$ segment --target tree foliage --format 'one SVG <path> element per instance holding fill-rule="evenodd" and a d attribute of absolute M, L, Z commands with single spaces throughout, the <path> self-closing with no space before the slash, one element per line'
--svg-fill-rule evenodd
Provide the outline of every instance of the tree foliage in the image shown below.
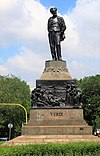
<path fill-rule="evenodd" d="M 0 103 L 18 103 L 23 105 L 27 110 L 29 113 L 30 103 L 30 90 L 29 85 L 27 85 L 25 81 L 23 81 L 19 78 L 12 75 L 10 76 L 0 76 Z M 0 106 L 0 137 L 8 137 L 8 123 L 12 123 L 14 125 L 12 129 L 12 137 L 14 137 L 20 134 L 21 130 L 22 122 L 25 121 L 25 112 L 20 107 L 12 106 Z"/>
<path fill-rule="evenodd" d="M 20 78 L 16 77 L 12 75 L 10 76 L 12 77 L 6 76 L 8 77 L 0 76 L 0 102 L 3 103 L 19 103 L 23 105 L 27 108 L 29 107 L 29 102 L 30 104 L 29 98 L 30 100 L 29 94 L 30 90 L 28 85 L 27 85 L 25 81 L 21 81 Z"/>
<path fill-rule="evenodd" d="M 83 106 L 85 118 L 86 120 L 89 124 L 89 125 L 93 125 L 94 129 L 96 128 L 100 128 L 100 75 L 95 75 L 97 76 L 84 77 L 86 78 L 81 79 L 78 81 L 78 85 L 79 85 L 83 92 Z"/>

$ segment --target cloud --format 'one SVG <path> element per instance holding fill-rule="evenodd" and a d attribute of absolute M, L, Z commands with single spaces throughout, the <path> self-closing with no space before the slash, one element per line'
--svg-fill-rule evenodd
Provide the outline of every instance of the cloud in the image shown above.
<path fill-rule="evenodd" d="M 5 12 L 12 9 L 12 7 L 13 7 L 17 4 L 15 3 L 19 0 L 2 0 L 4 1 L 1 0 L 0 3 L 0 12 Z"/>
<path fill-rule="evenodd" d="M 95 76 L 96 74 L 100 74 L 99 72 L 100 66 L 100 65 L 99 61 L 93 60 L 94 59 L 90 60 L 89 59 L 85 60 L 81 61 L 83 60 L 77 60 L 73 59 L 70 63 L 69 61 L 68 68 L 69 69 L 71 69 L 69 71 L 73 78 L 79 79 L 87 76 L 92 76 L 90 75 Z"/>
<path fill-rule="evenodd" d="M 23 47 L 20 49 L 20 53 L 8 59 L 7 63 L 6 64 L 7 67 L 12 71 L 13 71 L 13 74 L 16 75 L 16 74 L 21 76 L 24 79 L 25 76 L 27 78 L 27 82 L 32 85 L 33 81 L 33 78 L 39 79 L 42 73 L 44 65 L 44 60 L 46 59 L 40 56 L 42 55 L 39 55 L 39 54 L 32 51 L 31 50 L 24 47 Z"/>
<path fill-rule="evenodd" d="M 33 45 L 37 43 L 36 42 L 42 43 L 46 41 L 46 35 L 47 37 L 46 29 L 48 10 L 44 7 L 38 2 L 33 0 L 15 0 L 14 2 L 11 0 L 9 0 L 6 2 L 1 3 L 1 7 L 2 8 L 3 5 L 4 10 L 1 9 L 0 12 L 0 24 L 1 22 L 0 29 L 2 30 L 0 33 L 0 42 L 1 46 L 8 46 L 6 45 L 17 43 L 15 42 L 22 44 L 26 44 L 32 43 L 30 44 L 31 46 L 33 42 Z"/>
<path fill-rule="evenodd" d="M 15 52 L 7 58 L 6 62 L 3 61 L 3 59 L 0 59 L 1 64 L 0 67 L 0 74 L 5 74 L 9 72 L 13 74 L 17 75 L 24 79 L 32 86 L 32 84 L 41 74 L 43 70 L 45 61 L 51 59 L 48 41 L 47 24 L 47 19 L 51 16 L 49 12 L 39 1 L 31 0 L 4 0 L 0 2 L 0 46 L 8 48 L 8 54 L 9 52 L 9 47 L 17 44 L 19 51 Z M 98 73 L 100 66 L 99 60 L 100 56 L 100 45 L 99 47 L 100 39 L 100 12 L 99 14 L 100 6 L 100 0 L 77 0 L 75 8 L 71 9 L 71 12 L 66 13 L 63 17 L 67 26 L 66 34 L 66 38 L 64 42 L 62 42 L 62 51 L 63 59 L 67 61 L 69 69 L 74 78 L 79 78 L 83 77 L 87 75 L 93 75 Z M 17 51 L 14 48 L 13 51 Z M 5 53 L 6 56 L 7 49 Z"/>
<path fill-rule="evenodd" d="M 69 13 L 69 17 L 75 26 L 74 29 L 77 34 L 78 38 L 77 42 L 78 40 L 77 47 L 73 50 L 75 51 L 76 49 L 76 57 L 96 57 L 96 58 L 100 57 L 100 45 L 99 47 L 100 39 L 100 1 L 98 0 L 78 0 L 76 4 L 76 7 L 71 11 L 73 12 Z M 67 42 L 66 43 L 67 45 Z"/>
<path fill-rule="evenodd" d="M 22 46 L 20 53 L 15 55 L 15 56 L 12 57 L 8 59 L 7 63 L 7 67 L 8 66 L 11 68 L 15 68 L 13 69 L 17 68 L 15 69 L 20 70 L 24 72 L 32 72 L 39 73 L 41 69 L 40 70 L 41 66 L 42 62 L 43 64 L 44 58 L 42 57 L 38 54 L 34 52 L 34 53 L 30 50 L 23 47 Z M 36 66 L 35 67 L 35 68 L 32 67 Z"/>
<path fill-rule="evenodd" d="M 6 66 L 2 65 L 0 65 L 0 75 L 7 75 L 11 72 L 10 71 Z"/>

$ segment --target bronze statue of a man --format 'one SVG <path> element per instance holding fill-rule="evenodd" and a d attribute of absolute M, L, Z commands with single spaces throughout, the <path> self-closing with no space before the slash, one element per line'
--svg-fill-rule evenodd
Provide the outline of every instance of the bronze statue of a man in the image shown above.
<path fill-rule="evenodd" d="M 52 59 L 55 60 L 62 60 L 61 51 L 61 43 L 59 43 L 65 39 L 65 36 L 64 31 L 66 30 L 66 26 L 63 18 L 58 16 L 57 13 L 57 8 L 53 7 L 51 9 L 50 7 L 50 11 L 53 16 L 48 19 L 48 32 L 49 32 L 48 34 L 50 47 L 51 51 Z"/>

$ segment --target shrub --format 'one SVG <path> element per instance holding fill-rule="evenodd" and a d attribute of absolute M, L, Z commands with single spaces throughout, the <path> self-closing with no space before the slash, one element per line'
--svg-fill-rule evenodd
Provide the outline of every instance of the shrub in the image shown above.
<path fill-rule="evenodd" d="M 89 143 L 87 142 L 78 142 L 76 143 L 57 144 L 43 144 L 29 145 L 13 146 L 1 146 L 0 149 L 0 156 L 100 156 L 100 143 L 94 142 Z"/>

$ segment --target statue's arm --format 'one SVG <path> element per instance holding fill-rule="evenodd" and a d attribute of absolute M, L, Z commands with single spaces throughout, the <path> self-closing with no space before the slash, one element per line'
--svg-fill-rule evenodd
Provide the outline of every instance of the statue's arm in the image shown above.
<path fill-rule="evenodd" d="M 50 25 L 50 18 L 48 19 L 47 28 L 47 29 L 49 33 Z"/>
<path fill-rule="evenodd" d="M 64 32 L 66 29 L 66 27 L 64 19 L 62 17 L 61 24 L 62 30 L 60 31 Z"/>
<path fill-rule="evenodd" d="M 58 15 L 59 26 L 60 24 L 61 33 L 63 34 L 66 29 L 65 21 L 64 21 L 63 17 L 59 17 Z"/>

